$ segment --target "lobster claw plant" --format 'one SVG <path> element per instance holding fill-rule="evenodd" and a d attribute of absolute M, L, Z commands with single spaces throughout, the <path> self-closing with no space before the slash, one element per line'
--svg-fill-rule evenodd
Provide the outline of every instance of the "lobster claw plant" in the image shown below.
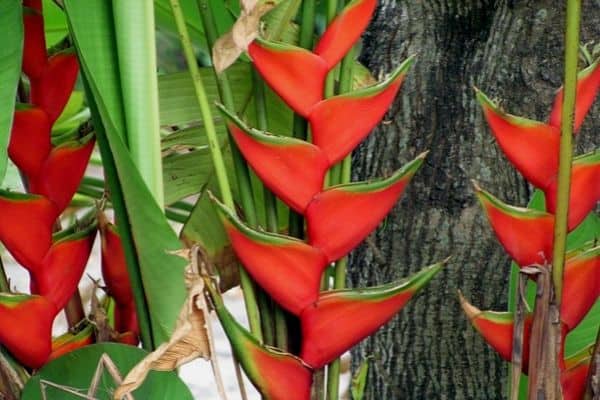
<path fill-rule="evenodd" d="M 498 239 L 507 252 L 521 269 L 532 266 L 548 270 L 553 260 L 554 232 L 559 164 L 559 148 L 563 90 L 556 96 L 548 124 L 510 115 L 500 109 L 485 95 L 479 90 L 476 94 L 487 121 L 496 140 L 508 159 L 530 183 L 544 192 L 546 200 L 546 211 L 509 206 L 475 185 L 476 194 Z M 591 357 L 575 356 L 564 359 L 564 348 L 566 336 L 575 329 L 596 302 L 600 294 L 600 247 L 595 243 L 589 243 L 584 246 L 566 254 L 560 311 L 561 333 L 561 349 L 558 364 L 560 371 L 560 384 L 565 399 L 581 399 L 585 390 L 587 372 L 589 368 Z M 600 154 L 596 151 L 573 158 L 568 209 L 567 231 L 572 231 L 593 211 L 600 198 Z M 462 307 L 471 322 L 489 344 L 508 362 L 513 358 L 514 317 L 512 312 L 504 313 L 481 311 L 470 304 L 461 296 Z M 579 73 L 576 90 L 574 133 L 578 131 L 600 88 L 600 60 L 597 61 Z M 522 335 L 523 339 L 522 368 L 525 373 L 529 372 L 530 350 L 532 331 L 532 314 L 525 316 Z"/>
<path fill-rule="evenodd" d="M 308 120 L 313 142 L 270 134 L 250 127 L 227 108 L 220 106 L 232 138 L 248 163 L 267 187 L 287 205 L 306 218 L 306 240 L 255 230 L 238 218 L 233 210 L 214 199 L 233 248 L 249 275 L 281 306 L 299 319 L 301 328 L 300 353 L 296 356 L 263 346 L 232 319 L 213 287 L 211 292 L 216 309 L 237 357 L 257 389 L 268 399 L 309 399 L 313 372 L 327 365 L 390 319 L 420 289 L 441 269 L 441 262 L 426 268 L 407 279 L 381 286 L 363 289 L 321 290 L 322 276 L 327 267 L 347 254 L 374 230 L 395 204 L 425 158 L 425 152 L 385 179 L 324 187 L 328 171 L 351 152 L 379 122 L 391 104 L 413 60 L 409 58 L 384 81 L 371 87 L 324 99 L 324 86 L 327 75 L 356 42 L 365 28 L 375 7 L 375 0 L 357 0 L 352 2 L 331 22 L 313 52 L 287 44 L 257 39 L 249 45 L 248 52 L 254 65 L 265 81 L 295 112 Z"/>

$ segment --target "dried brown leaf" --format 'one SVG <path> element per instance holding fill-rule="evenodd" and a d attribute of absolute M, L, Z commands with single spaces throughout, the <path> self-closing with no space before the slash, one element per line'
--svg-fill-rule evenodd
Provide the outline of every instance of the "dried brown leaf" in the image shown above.
<path fill-rule="evenodd" d="M 233 64 L 242 53 L 247 50 L 248 45 L 259 35 L 261 17 L 273 8 L 276 3 L 269 1 L 259 3 L 255 0 L 242 0 L 242 12 L 230 31 L 218 39 L 213 46 L 212 53 L 213 64 L 217 73 L 220 73 Z"/>

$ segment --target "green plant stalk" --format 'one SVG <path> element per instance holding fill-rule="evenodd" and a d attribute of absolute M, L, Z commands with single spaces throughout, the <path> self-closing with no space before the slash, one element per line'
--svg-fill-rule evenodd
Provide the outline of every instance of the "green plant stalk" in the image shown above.
<path fill-rule="evenodd" d="M 243 208 L 247 220 L 250 225 L 255 226 L 257 221 L 248 168 L 236 146 L 230 145 L 238 187 Z M 262 341 L 260 312 L 254 284 L 244 268 L 240 266 L 240 282 L 244 295 L 245 305 L 251 332 L 258 339 Z M 208 0 L 198 0 L 198 3 L 206 37 L 209 47 L 212 48 L 217 37 L 216 25 Z M 180 8 L 179 11 L 180 22 L 176 20 L 181 36 L 190 72 L 195 71 L 192 76 L 193 80 L 201 80 L 193 51 Z M 220 174 L 224 176 L 226 182 L 227 178 L 225 167 L 214 129 L 214 123 L 206 100 L 205 111 L 202 116 L 208 132 L 208 125 L 211 124 L 216 146 L 215 150 L 219 155 L 219 159 L 213 161 L 219 182 L 221 182 Z M 227 108 L 234 110 L 234 105 L 232 91 L 226 73 L 216 76 L 221 99 Z M 221 188 L 224 203 L 233 210 L 235 209 L 230 187 L 227 183 L 228 199 L 223 195 L 224 187 Z M 209 139 L 209 145 L 212 154 L 212 147 Z M 179 2 L 175 0 L 171 0 L 172 4 Z M 184 41 L 184 33 L 188 40 Z M 205 101 L 206 96 L 202 87 Z"/>
<path fill-rule="evenodd" d="M 352 90 L 353 71 L 352 67 L 354 62 L 355 51 L 353 47 L 345 56 L 342 61 L 340 75 L 340 79 L 339 90 L 340 94 L 348 92 Z M 339 396 L 340 359 L 337 359 L 328 365 L 327 374 L 327 400 L 337 400 Z M 334 289 L 340 289 L 345 287 L 346 281 L 346 272 L 349 258 L 345 257 L 336 262 L 334 276 Z M 345 183 L 350 182 L 351 176 L 351 155 L 347 155 L 339 165 L 340 174 L 338 183 Z"/>
<path fill-rule="evenodd" d="M 256 111 L 257 127 L 264 132 L 268 130 L 267 114 L 265 96 L 265 84 L 257 72 L 253 69 L 253 80 L 254 96 Z M 275 338 L 275 345 L 282 350 L 288 350 L 287 325 L 285 315 L 282 309 L 274 301 L 272 310 Z M 267 231 L 278 233 L 278 221 L 276 199 L 273 193 L 265 186 L 263 186 L 266 221 Z"/>
<path fill-rule="evenodd" d="M 326 78 L 325 85 L 324 94 L 326 98 L 333 96 L 335 91 L 335 80 L 338 73 L 338 65 L 329 72 Z M 327 24 L 330 24 L 335 17 L 337 12 L 338 3 L 337 0 L 327 0 L 326 5 L 326 12 Z"/>
<path fill-rule="evenodd" d="M 114 0 L 113 5 L 113 15 L 115 27 L 119 64 L 119 68 L 126 121 L 127 143 L 131 156 L 141 175 L 160 208 L 164 208 L 164 197 L 160 135 L 156 49 L 153 1 L 144 1 Z"/>
<path fill-rule="evenodd" d="M 571 181 L 572 155 L 573 151 L 572 144 L 576 95 L 578 54 L 581 5 L 580 0 L 567 0 L 565 47 L 565 60 L 564 91 L 561 128 L 557 193 L 557 201 L 555 217 L 552 278 L 557 307 L 561 303 L 563 284 L 563 275 L 566 247 L 568 213 Z"/>
<path fill-rule="evenodd" d="M 0 259 L 0 292 L 10 293 L 10 288 L 7 276 L 4 267 L 4 265 L 1 258 Z"/>

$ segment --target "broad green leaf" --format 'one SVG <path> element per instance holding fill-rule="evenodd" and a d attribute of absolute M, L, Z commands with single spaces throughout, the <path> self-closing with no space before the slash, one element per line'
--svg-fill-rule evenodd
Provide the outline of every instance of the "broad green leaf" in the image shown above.
<path fill-rule="evenodd" d="M 177 149 L 190 148 L 203 148 L 208 146 L 208 143 L 202 127 L 195 126 L 176 131 L 163 137 L 161 141 L 161 147 L 163 151 L 176 151 Z"/>
<path fill-rule="evenodd" d="M 72 389 L 81 394 L 87 393 L 91 385 L 102 356 L 106 356 L 113 364 L 122 378 L 139 362 L 147 356 L 147 352 L 136 347 L 113 343 L 104 343 L 87 346 L 66 354 L 50 362 L 38 371 L 27 383 L 22 392 L 21 400 L 79 400 L 83 398 L 60 388 Z M 179 378 L 175 372 L 161 372 L 151 371 L 142 385 L 131 394 L 137 399 L 154 400 L 172 399 L 183 400 L 192 400 L 193 396 L 184 382 Z M 91 394 L 94 399 L 103 400 L 112 400 L 112 394 L 118 386 L 105 367 L 97 385 L 96 393 Z M 42 381 L 52 383 L 45 385 L 45 397 L 42 393 Z"/>
<path fill-rule="evenodd" d="M 63 11 L 51 0 L 43 0 L 43 7 L 44 27 L 47 47 L 53 47 L 62 41 L 68 33 L 68 25 Z"/>
<path fill-rule="evenodd" d="M 202 149 L 186 153 L 171 155 L 163 159 L 163 170 L 165 190 L 165 204 L 170 204 L 191 195 L 198 193 L 207 182 L 212 173 L 212 158 L 208 149 Z"/>
<path fill-rule="evenodd" d="M 20 76 L 22 55 L 23 39 L 22 6 L 20 0 L 4 0 L 0 2 L 0 27 L 2 27 L 2 33 L 0 36 L 0 100 L 0 144 L 0 184 L 4 179 L 8 157 L 7 149 L 10 132 L 12 125 L 17 89 Z"/>
<path fill-rule="evenodd" d="M 124 118 L 119 82 L 116 54 L 112 29 L 110 4 L 102 0 L 89 0 L 85 2 L 66 0 L 65 5 L 72 34 L 78 51 L 83 74 L 88 85 L 88 100 L 93 116 L 96 110 L 99 118 L 94 120 L 98 140 L 117 217 L 117 224 L 125 245 L 129 269 L 135 273 L 138 265 L 149 310 L 153 339 L 156 345 L 168 339 L 185 298 L 185 289 L 183 278 L 184 260 L 168 253 L 181 248 L 181 244 L 166 219 L 161 209 L 155 202 L 134 165 L 122 139 L 125 135 L 123 122 Z"/>

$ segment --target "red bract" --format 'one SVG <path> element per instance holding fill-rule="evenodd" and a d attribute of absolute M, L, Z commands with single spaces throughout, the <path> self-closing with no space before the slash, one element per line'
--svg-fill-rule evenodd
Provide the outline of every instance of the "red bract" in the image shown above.
<path fill-rule="evenodd" d="M 544 212 L 531 209 L 510 206 L 502 202 L 476 185 L 475 189 L 478 198 L 485 210 L 491 225 L 498 239 L 504 248 L 520 267 L 532 265 L 547 265 L 552 259 L 554 216 Z"/>
<path fill-rule="evenodd" d="M 287 353 L 279 352 L 265 347 L 256 341 L 252 335 L 237 323 L 221 302 L 217 295 L 212 297 L 215 303 L 215 309 L 232 346 L 237 359 L 243 367 L 248 377 L 266 400 L 306 400 L 310 398 L 310 389 L 312 381 L 312 372 L 301 360 Z"/>
<path fill-rule="evenodd" d="M 72 351 L 94 343 L 94 332 L 93 325 L 89 324 L 79 332 L 75 334 L 70 332 L 64 334 L 52 341 L 52 352 L 49 357 L 49 361 L 55 359 Z"/>
<path fill-rule="evenodd" d="M 600 88 L 600 58 L 591 65 L 585 69 L 579 72 L 578 76 L 576 94 L 576 103 L 574 125 L 574 133 L 578 131 L 584 119 L 592 105 L 596 96 Z M 563 92 L 562 86 L 555 99 L 549 121 L 550 125 L 560 128 L 562 116 Z"/>
<path fill-rule="evenodd" d="M 228 127 L 238 147 L 248 162 L 267 187 L 292 208 L 299 212 L 304 212 L 308 204 L 316 194 L 322 190 L 325 174 L 329 166 L 325 155 L 321 149 L 305 141 L 279 136 L 269 135 L 250 128 L 223 108 L 221 108 L 230 122 Z"/>
<path fill-rule="evenodd" d="M 561 304 L 561 319 L 570 330 L 574 329 L 581 321 L 597 300 L 600 295 L 600 247 L 595 247 L 570 256 L 566 262 L 564 275 L 563 298 L 565 299 Z"/>
<path fill-rule="evenodd" d="M 302 348 L 300 356 L 303 360 L 314 368 L 320 368 L 338 357 L 344 352 L 357 343 L 374 332 L 396 314 L 407 302 L 416 293 L 438 273 L 443 264 L 435 264 L 424 269 L 410 277 L 401 281 L 377 287 L 339 290 L 321 293 L 316 303 L 306 308 L 300 316 L 302 329 Z"/>
<path fill-rule="evenodd" d="M 52 225 L 59 214 L 54 204 L 42 196 L 14 193 L 0 190 L 0 236 L 0 240 L 19 263 L 31 271 L 38 269 L 41 265 L 43 259 L 51 245 L 52 237 Z"/>
<path fill-rule="evenodd" d="M 560 132 L 558 128 L 539 122 L 507 114 L 501 110 L 481 91 L 477 91 L 477 97 L 483 109 L 487 121 L 499 145 L 509 160 L 526 179 L 539 188 L 546 188 L 556 176 L 558 169 L 558 155 Z"/>
<path fill-rule="evenodd" d="M 328 261 L 334 261 L 342 257 L 358 244 L 376 227 L 392 208 L 403 192 L 405 187 L 422 164 L 427 153 L 423 153 L 397 171 L 389 178 L 371 182 L 354 183 L 335 186 L 317 194 L 306 210 L 307 230 L 310 245 L 319 248 L 327 257 Z"/>
<path fill-rule="evenodd" d="M 33 274 L 36 289 L 38 293 L 54 303 L 57 309 L 62 309 L 66 304 L 75 291 L 85 269 L 92 247 L 95 237 L 96 230 L 94 226 L 83 231 L 63 238 L 54 243 L 44 258 L 42 268 Z"/>
<path fill-rule="evenodd" d="M 23 364 L 31 368 L 39 368 L 46 362 L 51 352 L 51 328 L 57 310 L 53 303 L 43 297 L 18 294 L 0 293 L 0 326 L 4 328 L 0 330 L 0 342 Z"/>
<path fill-rule="evenodd" d="M 43 195 L 51 200 L 56 206 L 60 213 L 67 207 L 76 191 L 83 176 L 93 150 L 95 142 L 93 135 L 89 136 L 78 141 L 72 141 L 59 145 L 52 150 L 43 167 L 43 173 L 37 179 L 33 179 L 30 183 L 30 188 L 31 192 Z"/>
<path fill-rule="evenodd" d="M 245 225 L 222 204 L 217 203 L 226 230 L 229 236 L 232 247 L 250 274 L 259 285 L 284 308 L 296 315 L 317 299 L 321 280 L 321 276 L 327 265 L 327 261 L 323 253 L 301 241 L 293 238 L 280 235 L 263 233 L 253 230 Z"/>
<path fill-rule="evenodd" d="M 374 86 L 329 98 L 320 102 L 312 109 L 308 118 L 311 125 L 311 131 L 314 144 L 325 152 L 331 166 L 340 161 L 356 147 L 370 132 L 379 122 L 389 108 L 397 94 L 409 68 L 415 60 L 411 57 L 405 61 L 384 81 Z"/>
<path fill-rule="evenodd" d="M 33 179 L 39 176 L 44 163 L 50 152 L 51 148 L 50 134 L 51 126 L 46 113 L 38 107 L 26 105 L 19 106 L 15 112 L 8 150 L 8 154 L 17 167 L 23 172 L 28 179 Z"/>
<path fill-rule="evenodd" d="M 33 4 L 29 2 L 30 5 L 24 3 L 23 14 L 24 37 L 22 69 L 30 79 L 36 79 L 40 78 L 47 65 L 47 57 L 43 18 L 41 8 L 41 4 Z"/>
<path fill-rule="evenodd" d="M 568 230 L 570 231 L 576 228 L 596 206 L 600 199 L 600 152 L 593 152 L 573 159 L 571 178 L 570 197 L 568 221 Z M 550 213 L 554 213 L 556 208 L 556 187 L 557 183 L 555 179 L 545 192 L 547 209 Z"/>
<path fill-rule="evenodd" d="M 590 355 L 591 348 L 587 348 L 582 351 L 569 358 L 565 359 L 565 368 L 561 372 L 560 378 L 563 395 L 563 400 L 582 400 L 585 392 L 586 383 L 592 358 Z"/>
<path fill-rule="evenodd" d="M 53 124 L 62 112 L 70 97 L 77 79 L 79 68 L 76 55 L 72 50 L 66 50 L 51 57 L 48 61 L 48 65 L 43 71 L 42 75 L 31 81 L 31 102 L 37 105 L 47 113 L 50 123 Z"/>

